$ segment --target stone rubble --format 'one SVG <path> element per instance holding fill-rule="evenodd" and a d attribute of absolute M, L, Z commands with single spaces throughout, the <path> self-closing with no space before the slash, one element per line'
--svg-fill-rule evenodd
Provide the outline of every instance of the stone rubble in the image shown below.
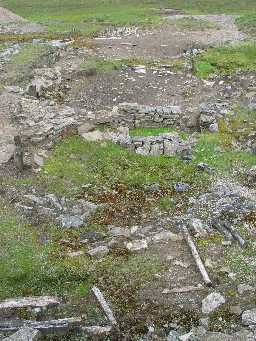
<path fill-rule="evenodd" d="M 81 199 L 76 201 L 71 200 L 64 197 L 59 197 L 54 194 L 47 194 L 40 196 L 33 194 L 24 194 L 16 204 L 15 203 L 16 208 L 26 215 L 31 218 L 38 219 L 52 220 L 58 225 L 63 228 L 67 229 L 74 228 L 78 228 L 82 226 L 86 226 L 91 216 L 102 206 L 91 203 Z"/>

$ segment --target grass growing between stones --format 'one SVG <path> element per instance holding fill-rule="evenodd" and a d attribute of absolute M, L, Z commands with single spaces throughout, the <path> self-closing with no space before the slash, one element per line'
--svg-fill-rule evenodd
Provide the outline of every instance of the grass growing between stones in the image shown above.
<path fill-rule="evenodd" d="M 250 35 L 254 37 L 255 37 L 256 33 L 256 13 L 251 13 L 249 14 L 245 14 L 236 19 L 236 23 L 241 31 L 245 32 Z"/>
<path fill-rule="evenodd" d="M 58 294 L 63 297 L 73 295 L 81 290 L 81 286 L 87 285 L 88 276 L 86 271 L 87 267 L 85 265 L 82 272 L 82 266 L 78 267 L 74 260 L 64 260 L 60 257 L 60 253 L 53 241 L 44 246 L 40 241 L 38 231 L 33 227 L 21 221 L 13 210 L 12 210 L 1 200 L 0 204 L 1 250 L 0 273 L 0 297 L 3 298 L 17 296 L 48 294 Z"/>
<path fill-rule="evenodd" d="M 196 61 L 196 75 L 201 78 L 206 78 L 212 75 L 217 74 L 231 74 L 237 70 L 248 71 L 252 71 L 256 70 L 256 46 L 254 42 L 244 43 L 235 45 L 231 45 L 226 47 L 214 48 L 209 50 L 205 53 L 199 56 Z"/>
<path fill-rule="evenodd" d="M 4 82 L 9 85 L 20 84 L 31 77 L 34 68 L 49 63 L 49 60 L 47 63 L 47 58 L 52 50 L 51 46 L 41 45 L 33 45 L 29 44 L 24 46 L 19 53 L 12 55 L 11 59 L 7 64 L 5 70 L 5 74 L 4 72 L 2 76 Z"/>

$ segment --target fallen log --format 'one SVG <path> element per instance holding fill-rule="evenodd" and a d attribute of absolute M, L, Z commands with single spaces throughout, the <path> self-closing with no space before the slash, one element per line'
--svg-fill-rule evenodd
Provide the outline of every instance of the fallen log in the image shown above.
<path fill-rule="evenodd" d="M 40 296 L 36 297 L 32 297 L 14 298 L 4 300 L 0 302 L 0 312 L 5 310 L 12 311 L 21 308 L 38 308 L 38 307 L 42 308 L 59 305 L 60 301 L 55 297 L 47 296 Z"/>
<path fill-rule="evenodd" d="M 210 279 L 203 263 L 198 252 L 191 236 L 187 228 L 185 227 L 183 227 L 183 231 L 184 237 L 191 251 L 192 255 L 199 270 L 202 276 L 204 282 L 207 286 L 211 286 L 212 285 L 212 281 Z"/>
<path fill-rule="evenodd" d="M 197 285 L 199 286 L 188 286 L 179 288 L 165 289 L 161 292 L 164 294 L 175 293 L 185 293 L 195 291 L 199 291 L 205 289 L 202 285 Z"/>
<path fill-rule="evenodd" d="M 111 309 L 109 305 L 105 299 L 99 288 L 98 289 L 95 285 L 92 289 L 93 292 L 95 296 L 99 302 L 105 314 L 111 323 L 112 325 L 116 326 L 117 324 L 117 322 Z"/>
<path fill-rule="evenodd" d="M 34 321 L 30 320 L 12 319 L 8 319 L 0 320 L 0 331 L 5 332 L 15 332 L 21 328 L 26 327 L 32 328 L 38 330 L 45 335 L 53 333 L 65 333 L 70 330 L 77 329 L 81 329 L 82 318 L 65 318 L 63 319 L 52 320 L 44 321 Z"/>

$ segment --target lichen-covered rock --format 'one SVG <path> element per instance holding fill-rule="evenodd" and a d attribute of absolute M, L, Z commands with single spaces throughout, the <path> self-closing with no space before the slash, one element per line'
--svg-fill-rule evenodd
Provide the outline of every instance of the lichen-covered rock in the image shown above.
<path fill-rule="evenodd" d="M 225 299 L 221 294 L 217 292 L 214 292 L 210 294 L 202 301 L 202 312 L 205 314 L 209 314 L 216 310 L 217 309 L 222 305 L 225 303 Z"/>
<path fill-rule="evenodd" d="M 256 325 L 256 308 L 249 310 L 243 312 L 242 317 L 242 323 L 247 326 L 252 325 Z"/>

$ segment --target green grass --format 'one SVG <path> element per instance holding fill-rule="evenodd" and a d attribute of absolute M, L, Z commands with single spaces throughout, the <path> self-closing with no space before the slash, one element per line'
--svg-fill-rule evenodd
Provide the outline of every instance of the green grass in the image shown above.
<path fill-rule="evenodd" d="M 129 132 L 131 136 L 145 136 L 143 137 L 152 136 L 156 136 L 165 133 L 174 132 L 174 129 L 170 128 L 167 128 L 162 127 L 158 128 L 135 128 L 130 130 Z"/>
<path fill-rule="evenodd" d="M 245 32 L 250 35 L 255 36 L 256 34 L 256 13 L 252 13 L 248 14 L 245 14 L 236 19 L 236 23 L 241 31 Z"/>
<path fill-rule="evenodd" d="M 256 47 L 255 43 L 251 42 L 252 43 L 244 43 L 235 45 L 231 45 L 226 47 L 214 48 L 209 50 L 205 53 L 199 56 L 196 61 L 196 73 L 198 77 L 202 78 L 206 78 L 214 74 L 230 74 L 238 70 L 248 71 L 252 71 L 256 70 Z"/>
<path fill-rule="evenodd" d="M 99 144 L 86 142 L 77 137 L 72 137 L 59 144 L 56 148 L 54 153 L 45 165 L 43 170 L 45 175 L 41 175 L 46 182 L 50 181 L 50 187 L 57 185 L 59 179 L 61 184 L 63 179 L 68 180 L 72 185 L 65 190 L 70 190 L 78 188 L 81 184 L 90 183 L 96 186 L 105 186 L 109 189 L 117 183 L 122 183 L 128 187 L 137 188 L 141 188 L 145 185 L 156 183 L 167 185 L 171 183 L 185 180 L 191 183 L 197 175 L 193 171 L 193 165 L 185 164 L 176 157 L 167 158 L 163 156 L 157 157 L 143 157 L 112 143 Z M 197 180 L 198 188 L 203 177 L 200 173 Z M 70 155 L 72 155 L 72 162 L 70 162 Z M 50 179 L 54 176 L 54 182 Z"/>
<path fill-rule="evenodd" d="M 144 188 L 145 185 L 156 183 L 167 187 L 176 182 L 189 182 L 195 190 L 199 190 L 203 186 L 207 185 L 209 178 L 208 174 L 195 171 L 195 165 L 200 162 L 205 162 L 214 167 L 220 172 L 228 172 L 234 166 L 238 164 L 245 165 L 254 165 L 256 156 L 245 152 L 228 149 L 223 153 L 216 152 L 223 139 L 224 134 L 205 134 L 201 135 L 195 148 L 194 155 L 195 157 L 192 163 L 185 163 L 177 157 L 145 157 L 134 153 L 113 143 L 107 142 L 103 144 L 87 142 L 76 136 L 68 138 L 57 145 L 53 154 L 46 163 L 41 174 L 42 180 L 52 191 L 59 191 L 71 194 L 79 191 L 81 184 L 89 183 L 97 187 L 107 186 L 105 188 L 112 188 L 116 184 L 121 183 L 130 188 Z"/>
<path fill-rule="evenodd" d="M 195 17 L 183 17 L 185 18 L 174 19 L 169 22 L 174 25 L 179 29 L 183 30 L 198 31 L 202 31 L 212 29 L 218 29 L 219 27 L 217 24 L 206 20 L 194 18 Z"/>
<path fill-rule="evenodd" d="M 124 62 L 123 60 L 115 59 L 108 60 L 106 59 L 94 57 L 90 57 L 85 61 L 80 66 L 82 70 L 85 70 L 89 72 L 109 72 L 111 71 L 120 69 L 124 64 Z"/>
<path fill-rule="evenodd" d="M 88 285 L 87 265 L 78 267 L 76 261 L 63 259 L 60 248 L 53 242 L 43 246 L 39 240 L 38 231 L 33 227 L 21 222 L 16 213 L 1 200 L 0 205 L 0 216 L 1 238 L 0 244 L 1 250 L 0 273 L 0 298 L 13 297 L 13 295 L 18 296 L 49 294 L 55 294 L 63 296 L 63 297 L 76 294 Z"/>
<path fill-rule="evenodd" d="M 129 131 L 130 136 L 139 136 L 137 137 L 144 136 L 142 137 L 157 136 L 161 134 L 175 132 L 175 129 L 171 128 L 159 127 L 161 128 L 148 127 L 150 128 L 134 128 Z M 189 136 L 186 132 L 184 132 L 180 131 L 179 134 L 182 139 L 186 140 Z"/>
<path fill-rule="evenodd" d="M 138 1 L 134 0 L 94 0 L 96 1 L 88 0 L 47 0 L 43 1 L 35 0 L 0 0 L 0 6 L 7 7 L 25 18 L 42 24 L 48 26 L 50 31 L 65 32 L 75 30 L 87 33 L 96 31 L 101 24 L 128 25 L 147 24 L 156 23 L 161 20 L 157 13 L 157 9 L 164 8 L 173 8 L 180 9 L 192 14 L 207 13 L 250 13 L 256 10 L 256 5 L 254 0 L 236 0 L 232 1 L 228 0 L 158 0 L 147 1 L 147 0 Z"/>
<path fill-rule="evenodd" d="M 39 45 L 35 45 L 29 44 L 23 46 L 22 50 L 17 54 L 12 55 L 11 59 L 7 64 L 5 68 L 5 74 L 3 75 L 5 83 L 11 85 L 15 84 L 19 84 L 26 81 L 32 77 L 33 70 L 35 67 L 39 68 L 46 64 L 49 64 L 49 60 L 46 58 L 51 50 L 51 46 Z"/>

